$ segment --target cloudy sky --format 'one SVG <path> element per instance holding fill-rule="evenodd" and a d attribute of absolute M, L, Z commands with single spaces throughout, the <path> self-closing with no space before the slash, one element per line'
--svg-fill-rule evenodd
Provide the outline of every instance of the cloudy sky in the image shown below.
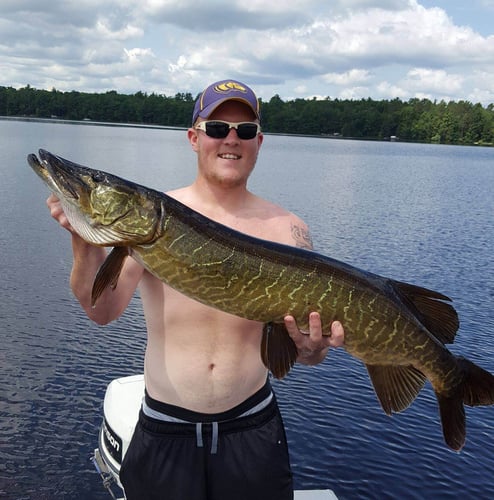
<path fill-rule="evenodd" d="M 116 90 L 121 93 L 152 92 L 172 96 L 179 92 L 190 92 L 195 96 L 207 84 L 222 78 L 237 78 L 251 85 L 265 101 L 277 94 L 283 99 L 319 97 L 343 98 L 408 99 L 412 97 L 494 103 L 494 0 L 276 0 L 74 0 L 0 0 L 0 85 L 18 88 L 30 85 L 35 88 L 97 92 Z"/>

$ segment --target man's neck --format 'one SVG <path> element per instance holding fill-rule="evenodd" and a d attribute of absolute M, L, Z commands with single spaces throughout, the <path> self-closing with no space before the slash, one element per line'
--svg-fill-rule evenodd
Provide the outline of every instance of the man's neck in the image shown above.
<path fill-rule="evenodd" d="M 247 205 L 253 196 L 247 189 L 245 185 L 229 186 L 216 186 L 197 178 L 190 188 L 194 195 L 194 197 L 203 207 L 206 211 L 217 211 L 219 210 L 230 213 L 237 213 Z"/>

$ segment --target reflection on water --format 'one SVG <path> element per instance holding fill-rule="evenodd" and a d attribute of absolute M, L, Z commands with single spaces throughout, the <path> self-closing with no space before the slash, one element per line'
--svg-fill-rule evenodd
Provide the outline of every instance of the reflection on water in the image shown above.
<path fill-rule="evenodd" d="M 89 166 L 98 167 L 158 189 L 168 190 L 192 181 L 196 162 L 182 131 L 30 123 L 0 121 L 0 218 L 1 286 L 0 317 L 4 339 L 0 345 L 1 374 L 0 411 L 0 498 L 108 498 L 88 458 L 96 444 L 105 385 L 115 377 L 141 372 L 145 334 L 138 296 L 121 319 L 103 328 L 88 321 L 69 292 L 68 279 L 71 265 L 70 240 L 50 218 L 44 204 L 48 193 L 26 164 L 25 155 L 42 147 Z M 374 272 L 436 289 L 454 298 L 462 325 L 452 348 L 494 373 L 494 332 L 493 221 L 494 149 L 363 142 L 267 136 L 250 188 L 298 213 L 311 225 L 317 250 Z M 468 442 L 460 455 L 449 451 L 443 443 L 435 398 L 428 384 L 409 410 L 389 418 L 381 411 L 363 365 L 341 350 L 332 352 L 323 364 L 312 368 L 297 366 L 285 381 L 274 382 L 285 420 L 297 488 L 333 488 L 340 498 L 455 498 L 459 495 L 487 499 L 494 491 L 494 408 L 467 408 Z"/>

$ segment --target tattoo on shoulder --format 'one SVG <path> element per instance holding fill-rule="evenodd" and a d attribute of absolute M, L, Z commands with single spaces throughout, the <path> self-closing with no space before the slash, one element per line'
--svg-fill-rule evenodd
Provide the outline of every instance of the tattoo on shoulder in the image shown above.
<path fill-rule="evenodd" d="M 313 248 L 312 239 L 309 230 L 306 228 L 292 223 L 291 228 L 292 236 L 295 241 L 297 247 L 312 250 Z"/>

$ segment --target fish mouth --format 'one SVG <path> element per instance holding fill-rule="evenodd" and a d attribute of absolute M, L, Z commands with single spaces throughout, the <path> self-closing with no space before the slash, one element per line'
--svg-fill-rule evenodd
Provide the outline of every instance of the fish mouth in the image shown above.
<path fill-rule="evenodd" d="M 76 173 L 76 170 L 69 161 L 63 160 L 59 157 L 45 150 L 39 149 L 39 160 L 34 153 L 29 155 L 27 159 L 29 164 L 42 180 L 57 194 L 67 199 L 79 200 L 82 191 L 86 189 L 86 184 L 81 180 L 80 173 L 81 167 L 77 166 L 79 173 Z"/>

